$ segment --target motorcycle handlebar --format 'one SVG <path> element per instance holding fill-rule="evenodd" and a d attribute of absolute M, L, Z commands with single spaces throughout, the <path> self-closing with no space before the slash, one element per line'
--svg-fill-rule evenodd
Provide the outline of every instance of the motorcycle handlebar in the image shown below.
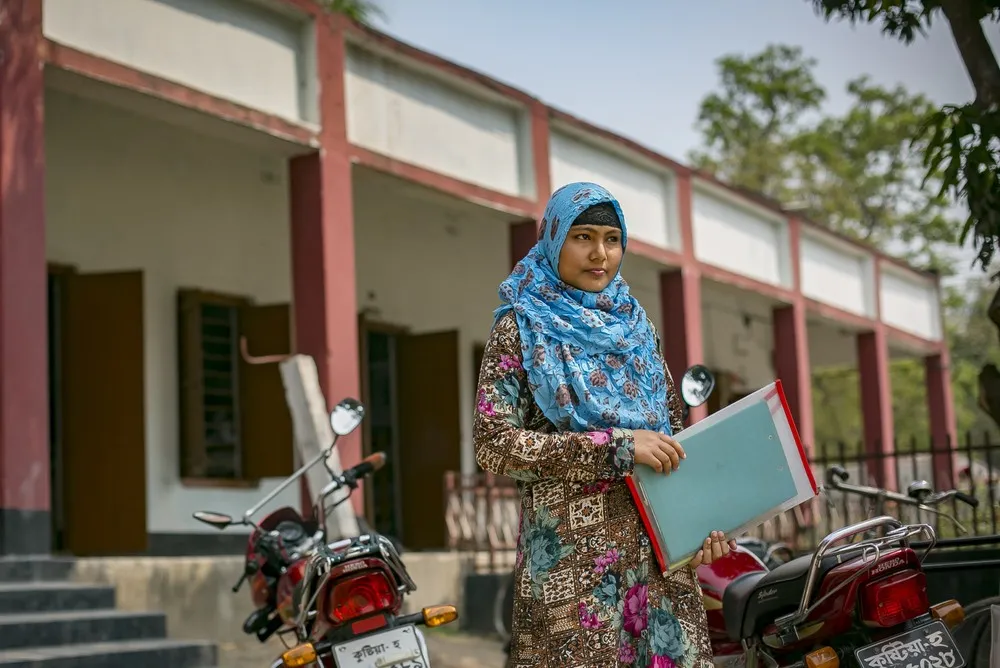
<path fill-rule="evenodd" d="M 384 465 L 386 460 L 386 456 L 384 452 L 376 452 L 366 458 L 361 462 L 344 473 L 344 477 L 356 479 L 369 475 L 381 469 Z"/>
<path fill-rule="evenodd" d="M 933 492 L 921 499 L 897 492 L 874 487 L 848 484 L 849 474 L 842 466 L 831 466 L 826 471 L 826 481 L 829 487 L 844 492 L 870 498 L 883 498 L 903 505 L 932 507 L 954 498 L 973 507 L 977 507 L 979 503 L 978 498 L 954 489 L 943 492 Z"/>

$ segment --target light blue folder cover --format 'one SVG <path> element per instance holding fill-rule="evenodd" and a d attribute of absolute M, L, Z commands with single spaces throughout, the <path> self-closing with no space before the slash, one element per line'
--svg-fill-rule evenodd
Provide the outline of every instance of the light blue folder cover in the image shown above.
<path fill-rule="evenodd" d="M 670 565 L 698 551 L 711 530 L 731 532 L 796 496 L 797 488 L 768 404 L 764 401 L 757 401 L 729 417 L 687 437 L 681 431 L 675 437 L 682 445 L 687 455 L 677 470 L 665 476 L 644 465 L 636 465 L 634 475 L 651 515 L 650 520 L 662 538 L 661 546 Z"/>

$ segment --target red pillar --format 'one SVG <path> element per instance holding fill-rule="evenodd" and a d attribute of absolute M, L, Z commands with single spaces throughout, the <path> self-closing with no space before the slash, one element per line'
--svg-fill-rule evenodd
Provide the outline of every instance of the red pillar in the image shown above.
<path fill-rule="evenodd" d="M 894 459 L 890 456 L 894 451 L 894 431 L 891 388 L 888 365 L 888 348 L 883 325 L 877 324 L 874 331 L 861 333 L 857 337 L 857 351 L 863 420 L 864 443 L 865 451 L 869 458 L 868 469 L 875 485 L 895 490 L 897 481 Z"/>
<path fill-rule="evenodd" d="M 524 221 L 509 224 L 509 242 L 510 264 L 513 268 L 530 250 L 536 244 L 538 235 L 537 228 L 537 223 L 534 221 Z"/>
<path fill-rule="evenodd" d="M 346 129 L 343 75 L 345 59 L 344 35 L 331 18 L 317 20 L 316 37 L 320 84 L 321 150 L 290 160 L 290 187 L 295 351 L 314 357 L 321 386 L 330 408 L 346 396 L 360 399 L 360 383 L 351 167 Z M 342 465 L 346 468 L 361 460 L 361 430 L 337 442 Z M 351 496 L 356 512 L 362 514 L 364 494 L 358 493 Z"/>
<path fill-rule="evenodd" d="M 550 135 L 549 108 L 543 103 L 536 100 L 531 104 L 530 113 L 532 152 L 532 162 L 536 186 L 536 197 L 538 208 L 536 218 L 540 220 L 553 189 L 551 184 L 550 165 Z"/>
<path fill-rule="evenodd" d="M 47 333 L 47 284 L 44 221 L 44 94 L 41 27 L 42 13 L 41 0 L 22 0 L 18 2 L 0 2 L 0 554 L 48 553 L 51 548 Z"/>
<path fill-rule="evenodd" d="M 509 226 L 509 250 L 511 267 L 515 266 L 537 242 L 538 227 L 552 190 L 550 175 L 550 158 L 549 147 L 550 139 L 549 110 L 541 101 L 533 101 L 530 106 L 530 123 L 532 162 L 535 184 L 536 215 L 534 220 L 512 222 Z"/>
<path fill-rule="evenodd" d="M 658 328 L 663 348 L 664 359 L 676 383 L 680 382 L 681 376 L 687 368 L 703 362 L 703 343 L 700 275 L 692 266 L 678 270 L 664 271 L 660 274 L 661 323 Z M 707 405 L 690 408 L 689 423 L 693 423 L 707 416 Z"/>
<path fill-rule="evenodd" d="M 777 378 L 781 380 L 788 403 L 800 437 L 808 455 L 812 456 L 814 445 L 814 430 L 811 388 L 811 376 L 805 310 L 804 304 L 800 299 L 796 304 L 778 307 L 773 310 L 774 366 Z"/>
<path fill-rule="evenodd" d="M 942 490 L 955 488 L 955 472 L 953 450 L 956 444 L 956 429 L 950 373 L 950 357 L 946 346 L 942 344 L 941 351 L 925 358 L 925 379 L 930 428 L 934 452 L 933 457 L 934 487 Z"/>
<path fill-rule="evenodd" d="M 692 211 L 691 175 L 687 172 L 677 172 L 676 179 L 679 223 L 683 259 L 681 268 L 661 271 L 660 278 L 661 322 L 658 328 L 663 348 L 663 355 L 675 383 L 679 383 L 682 375 L 691 365 L 704 363 L 701 291 L 701 277 L 698 263 L 695 256 Z M 690 409 L 688 424 L 691 424 L 707 416 L 707 404 Z"/>

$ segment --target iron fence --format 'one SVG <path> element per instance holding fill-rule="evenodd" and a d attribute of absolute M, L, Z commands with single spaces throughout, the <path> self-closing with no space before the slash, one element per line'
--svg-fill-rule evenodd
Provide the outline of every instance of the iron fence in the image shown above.
<path fill-rule="evenodd" d="M 980 504 L 973 508 L 959 501 L 948 502 L 938 510 L 955 518 L 957 525 L 943 515 L 885 501 L 884 511 L 906 523 L 926 523 L 934 527 L 940 539 L 1000 535 L 1000 442 L 992 442 L 988 434 L 977 438 L 967 433 L 961 442 L 940 445 L 914 440 L 885 452 L 873 448 L 867 452 L 860 444 L 839 443 L 819 449 L 809 461 L 817 481 L 823 488 L 828 468 L 838 466 L 846 470 L 851 484 L 904 491 L 913 481 L 927 481 L 937 491 L 957 489 L 977 498 Z M 519 527 L 519 501 L 517 484 L 511 479 L 486 473 L 466 474 L 446 473 L 446 519 L 449 536 L 449 548 L 472 555 L 478 571 L 501 572 L 512 568 Z M 751 533 L 768 541 L 784 541 L 798 552 L 812 549 L 831 531 L 871 516 L 876 507 L 871 500 L 825 487 L 811 502 L 772 518 Z"/>

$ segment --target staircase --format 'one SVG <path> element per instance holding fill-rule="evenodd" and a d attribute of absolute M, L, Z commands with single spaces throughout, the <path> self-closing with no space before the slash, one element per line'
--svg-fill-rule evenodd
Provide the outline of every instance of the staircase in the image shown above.
<path fill-rule="evenodd" d="M 21 559 L 0 558 L 0 668 L 126 668 L 136 666 L 144 668 L 207 668 L 216 663 L 216 647 L 210 643 L 166 639 L 166 616 L 161 613 L 133 613 L 115 610 L 115 591 L 113 587 L 78 584 L 68 581 L 73 561 L 59 558 L 30 557 Z"/>

